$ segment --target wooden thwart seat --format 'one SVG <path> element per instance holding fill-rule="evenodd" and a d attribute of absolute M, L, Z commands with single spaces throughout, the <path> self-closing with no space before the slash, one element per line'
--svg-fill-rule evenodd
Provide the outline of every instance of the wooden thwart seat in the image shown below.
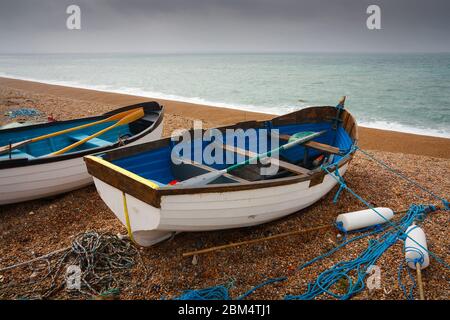
<path fill-rule="evenodd" d="M 112 143 L 103 139 L 97 138 L 93 138 L 86 142 L 86 143 L 97 147 L 101 147 L 106 146 L 111 144 Z M 88 137 L 88 135 L 87 134 L 79 133 L 72 133 L 67 136 L 76 141 L 79 141 L 84 139 Z"/>
<path fill-rule="evenodd" d="M 184 159 L 179 157 L 176 158 L 185 164 L 188 164 L 204 170 L 209 172 L 218 171 L 206 165 L 200 163 L 193 160 Z M 239 177 L 231 174 L 226 173 L 222 175 L 222 176 L 231 180 L 233 180 L 240 183 L 245 182 L 249 182 L 249 181 Z"/>
<path fill-rule="evenodd" d="M 305 143 L 304 142 L 303 146 L 310 148 L 327 153 L 332 154 L 340 155 L 341 154 L 339 148 L 330 145 L 317 142 L 313 141 L 309 141 Z M 281 134 L 277 136 L 279 136 L 280 140 L 288 141 L 289 140 L 291 136 L 285 134 Z"/>
<path fill-rule="evenodd" d="M 271 158 L 268 158 L 270 162 L 271 163 L 289 171 L 298 175 L 305 176 L 311 175 L 312 171 L 294 164 L 270 157 Z M 254 157 L 258 155 L 257 154 L 248 150 L 244 150 L 237 147 L 231 146 L 223 143 L 222 145 L 224 149 L 224 150 L 240 154 L 246 156 L 250 157 Z"/>

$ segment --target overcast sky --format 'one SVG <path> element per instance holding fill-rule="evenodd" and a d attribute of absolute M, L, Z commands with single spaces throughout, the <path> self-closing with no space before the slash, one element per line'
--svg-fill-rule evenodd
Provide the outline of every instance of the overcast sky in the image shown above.
<path fill-rule="evenodd" d="M 430 52 L 450 52 L 450 0 L 269 0 L 64 0 L 0 0 L 0 53 L 75 52 L 140 52 L 159 53 L 172 52 L 176 53 L 191 52 L 305 52 L 327 51 L 362 52 Z M 72 3 L 81 7 L 81 30 L 67 30 L 66 25 L 66 7 Z M 381 6 L 381 30 L 368 30 L 366 26 L 366 9 L 371 3 Z"/>

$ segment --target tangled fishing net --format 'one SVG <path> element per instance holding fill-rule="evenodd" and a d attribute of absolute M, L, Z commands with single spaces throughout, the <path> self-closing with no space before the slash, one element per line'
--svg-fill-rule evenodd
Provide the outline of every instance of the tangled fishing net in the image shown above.
<path fill-rule="evenodd" d="M 4 279 L 0 283 L 0 298 L 29 299 L 48 299 L 53 297 L 63 290 L 71 297 L 103 297 L 116 294 L 125 286 L 129 287 L 130 270 L 139 263 L 146 269 L 138 250 L 129 240 L 120 239 L 115 235 L 107 233 L 103 234 L 91 231 L 76 236 L 70 247 L 58 250 L 36 259 L 5 268 L 0 270 L 0 276 Z M 24 274 L 29 275 L 25 268 L 30 268 L 31 274 L 27 280 L 21 279 L 12 279 L 7 282 L 7 271 L 17 267 L 24 268 Z"/>

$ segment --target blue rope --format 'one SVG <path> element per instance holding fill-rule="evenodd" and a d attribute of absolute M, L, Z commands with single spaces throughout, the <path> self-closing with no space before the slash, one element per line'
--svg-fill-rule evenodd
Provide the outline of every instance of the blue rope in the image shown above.
<path fill-rule="evenodd" d="M 345 247 L 349 244 L 353 242 L 367 237 L 381 232 L 384 228 L 376 228 L 376 229 L 366 234 L 364 234 L 354 237 L 349 240 L 345 240 L 339 245 L 324 254 L 318 256 L 298 267 L 297 270 L 299 271 L 329 256 L 330 256 L 337 251 Z"/>
<path fill-rule="evenodd" d="M 338 178 L 341 183 L 340 182 L 339 188 L 335 195 L 333 199 L 333 203 L 336 204 L 338 201 L 339 197 L 341 193 L 344 189 L 343 185 L 345 182 L 341 175 L 340 174 L 338 169 L 336 166 L 335 173 L 335 174 Z"/>
<path fill-rule="evenodd" d="M 402 260 L 399 265 L 398 272 L 398 281 L 399 285 L 403 292 L 407 300 L 414 300 L 414 296 L 413 293 L 416 286 L 416 282 L 408 267 L 406 269 L 411 282 L 412 282 L 412 286 L 410 287 L 409 292 L 407 290 L 405 286 L 402 281 L 402 275 L 404 264 L 405 264 L 403 260 Z"/>
<path fill-rule="evenodd" d="M 426 214 L 426 207 L 413 205 L 410 209 L 398 224 L 401 230 L 394 231 L 389 231 L 390 227 L 380 227 L 366 234 L 359 236 L 347 241 L 344 245 L 348 243 L 382 231 L 386 231 L 378 240 L 370 239 L 368 243 L 368 247 L 355 259 L 338 263 L 321 273 L 313 283 L 308 284 L 307 291 L 303 294 L 295 296 L 291 295 L 284 297 L 290 300 L 294 299 L 305 300 L 313 299 L 322 294 L 327 294 L 335 298 L 343 300 L 348 299 L 361 291 L 365 288 L 365 278 L 369 267 L 375 264 L 378 259 L 394 244 L 400 239 L 402 234 L 412 223 L 418 219 L 422 219 L 424 214 Z M 346 279 L 348 283 L 347 291 L 343 294 L 334 293 L 331 289 L 336 283 L 342 279 Z M 300 269 L 328 256 L 342 247 L 341 245 L 301 266 Z M 349 274 L 354 271 L 356 272 L 356 281 Z"/>
<path fill-rule="evenodd" d="M 174 300 L 230 300 L 229 291 L 227 287 L 223 286 L 216 286 L 208 288 L 196 290 L 186 290 L 183 294 L 179 296 L 174 298 Z"/>
<path fill-rule="evenodd" d="M 237 300 L 241 300 L 245 298 L 251 294 L 258 289 L 269 284 L 285 281 L 288 278 L 286 277 L 281 277 L 279 278 L 272 278 L 265 281 L 255 286 L 251 289 L 237 298 Z"/>
<path fill-rule="evenodd" d="M 442 201 L 446 210 L 450 209 L 449 202 L 433 193 L 389 166 L 356 146 L 352 146 L 348 153 L 341 158 L 338 163 L 333 163 L 326 166 L 322 165 L 321 169 L 335 179 L 339 184 L 339 189 L 334 198 L 336 202 L 343 189 L 347 191 L 385 220 L 388 224 L 375 226 L 355 231 L 353 232 L 368 232 L 347 240 L 347 232 L 341 225 L 337 224 L 337 228 L 344 233 L 344 239 L 341 244 L 329 251 L 305 263 L 297 268 L 298 271 L 303 269 L 320 260 L 326 258 L 350 243 L 377 234 L 382 234 L 378 240 L 372 238 L 368 242 L 368 247 L 355 259 L 338 263 L 321 273 L 313 283 L 309 283 L 306 293 L 297 296 L 287 295 L 284 299 L 313 299 L 318 296 L 325 293 L 337 299 L 348 299 L 365 288 L 365 279 L 368 268 L 372 265 L 393 245 L 398 241 L 408 238 L 446 267 L 450 269 L 449 265 L 435 254 L 410 237 L 406 231 L 413 223 L 423 221 L 427 214 L 437 210 L 435 206 L 411 205 L 404 217 L 396 225 L 381 214 L 370 204 L 350 188 L 346 184 L 338 171 L 339 163 L 351 155 L 355 150 L 359 150 L 397 175 Z M 220 299 L 225 300 L 231 299 L 228 292 L 228 288 L 224 286 L 218 286 L 197 290 L 188 290 L 176 299 L 183 300 L 189 299 L 194 300 Z M 401 280 L 404 261 L 399 266 L 398 275 L 399 284 L 408 299 L 413 299 L 413 292 L 416 285 L 408 268 L 408 273 L 413 282 L 413 284 L 408 293 Z M 244 299 L 258 289 L 266 285 L 277 282 L 285 281 L 288 277 L 282 277 L 267 280 L 257 285 L 242 295 L 237 299 Z M 331 289 L 340 279 L 345 279 L 348 283 L 347 291 L 343 294 L 334 293 Z M 424 257 L 420 251 L 420 258 L 413 262 L 423 263 Z M 356 281 L 350 275 L 352 271 L 356 271 Z M 334 174 L 327 169 L 335 167 Z M 419 250 L 415 248 L 405 248 L 405 250 Z"/>
<path fill-rule="evenodd" d="M 379 164 L 391 172 L 412 184 L 419 188 L 423 191 L 429 194 L 443 203 L 445 208 L 448 210 L 450 209 L 450 205 L 448 201 L 442 197 L 441 197 L 437 195 L 433 192 L 427 189 L 415 181 L 405 175 L 399 171 L 394 169 L 381 160 L 378 159 L 369 153 L 363 150 L 357 146 L 355 146 L 355 149 L 361 152 L 365 155 Z"/>
<path fill-rule="evenodd" d="M 229 291 L 230 285 L 226 286 L 221 285 L 219 286 L 215 286 L 203 289 L 195 290 L 186 290 L 179 296 L 173 299 L 175 300 L 233 300 L 229 295 Z M 237 298 L 236 300 L 242 300 L 254 292 L 258 289 L 266 285 L 278 282 L 286 281 L 287 277 L 281 277 L 279 278 L 271 278 L 259 284 L 246 292 Z"/>
<path fill-rule="evenodd" d="M 404 253 L 413 252 L 415 252 L 419 254 L 419 257 L 417 258 L 412 260 L 408 258 L 406 261 L 408 263 L 412 263 L 413 265 L 417 265 L 415 264 L 418 263 L 422 266 L 423 265 L 425 256 L 422 251 L 416 248 L 412 247 L 405 247 L 404 249 Z"/>
<path fill-rule="evenodd" d="M 448 264 L 436 255 L 425 248 L 420 244 L 405 233 L 406 229 L 415 221 L 422 221 L 427 213 L 437 209 L 433 206 L 411 206 L 407 213 L 398 225 L 395 225 L 381 214 L 371 205 L 347 186 L 338 171 L 338 164 L 331 164 L 327 166 L 322 166 L 322 169 L 336 180 L 340 186 L 335 198 L 337 198 L 344 188 L 347 190 L 359 200 L 375 212 L 387 222 L 389 227 L 393 227 L 396 231 L 387 232 L 378 240 L 370 240 L 368 247 L 360 256 L 352 260 L 338 263 L 318 276 L 315 282 L 308 285 L 307 293 L 297 296 L 288 295 L 285 299 L 312 299 L 321 294 L 326 293 L 333 297 L 340 299 L 347 299 L 364 289 L 364 279 L 366 274 L 367 268 L 375 263 L 384 252 L 400 239 L 404 239 L 409 238 L 445 266 L 449 268 Z M 346 293 L 341 295 L 332 292 L 330 289 L 335 283 L 343 278 L 348 280 L 348 288 Z M 307 266 L 328 256 L 343 247 L 351 241 L 357 240 L 368 235 L 362 235 L 344 243 L 325 254 L 315 258 L 300 267 L 302 269 Z M 442 201 L 448 210 L 448 201 L 438 196 L 401 174 L 394 170 L 390 170 L 398 175 L 405 178 L 410 182 L 418 185 L 422 189 Z M 351 270 L 356 270 L 357 274 L 357 280 L 355 283 L 348 274 Z M 327 169 L 332 166 L 336 167 L 334 175 Z M 354 150 L 352 148 L 347 156 Z M 414 290 L 415 284 L 410 291 Z M 341 227 L 341 231 L 346 231 Z M 401 274 L 399 270 L 399 280 Z M 404 288 L 403 284 L 400 285 Z"/>
<path fill-rule="evenodd" d="M 340 179 L 331 173 L 328 169 L 329 167 L 334 166 L 338 167 L 338 164 L 330 164 L 327 166 L 322 165 L 321 168 L 323 170 L 327 173 L 339 183 L 343 188 L 349 192 L 355 197 L 378 215 L 389 224 L 393 227 L 398 228 L 389 220 L 381 214 L 369 203 L 360 196 L 354 191 L 346 185 L 342 178 Z M 403 232 L 404 236 L 407 237 L 415 243 L 422 249 L 429 253 L 432 256 L 440 263 L 446 267 L 450 269 L 450 265 L 445 262 L 445 261 L 429 250 Z M 432 192 L 428 190 L 421 186 L 421 190 L 422 189 L 426 191 L 437 199 L 442 201 L 445 207 L 444 210 L 448 210 L 447 206 L 445 206 L 448 202 L 448 201 L 436 195 Z M 425 210 L 431 211 L 435 211 L 437 209 L 431 205 Z M 362 150 L 357 147 L 359 151 Z M 413 180 L 412 183 L 416 183 Z"/>
<path fill-rule="evenodd" d="M 389 220 L 381 214 L 370 204 L 360 196 L 357 194 L 350 188 L 344 183 L 342 182 L 323 166 L 322 165 L 323 170 L 324 170 L 354 196 L 383 219 L 391 226 L 397 229 L 399 227 L 395 225 Z M 402 234 L 406 237 L 407 237 L 420 247 L 422 249 L 429 253 L 432 256 L 440 263 L 444 265 L 446 267 L 450 269 L 450 265 L 449 265 L 442 259 L 435 254 L 424 247 L 414 239 L 410 237 L 402 231 Z M 435 211 L 436 209 L 437 208 L 431 205 L 426 209 L 429 213 L 431 211 Z"/>

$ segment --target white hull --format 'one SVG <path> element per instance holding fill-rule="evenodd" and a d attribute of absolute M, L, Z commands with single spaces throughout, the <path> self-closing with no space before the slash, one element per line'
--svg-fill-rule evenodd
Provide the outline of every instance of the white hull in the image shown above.
<path fill-rule="evenodd" d="M 4 169 L 0 170 L 0 205 L 15 203 L 51 196 L 71 191 L 88 185 L 92 183 L 92 178 L 88 173 L 82 157 L 67 160 L 35 165 Z M 163 125 L 162 122 L 152 132 L 128 145 L 133 145 L 153 141 L 160 138 L 162 134 Z"/>
<path fill-rule="evenodd" d="M 175 232 L 216 230 L 250 226 L 261 224 L 286 216 L 311 205 L 326 195 L 337 183 L 333 177 L 326 175 L 322 183 L 309 187 L 309 181 L 299 182 L 294 184 L 247 190 L 228 192 L 161 196 L 161 208 L 154 207 L 126 193 L 126 199 L 131 230 L 135 241 L 142 246 L 150 246 L 169 237 Z M 96 187 L 102 199 L 115 214 L 122 223 L 126 226 L 125 212 L 122 191 L 94 177 Z M 347 163 L 338 170 L 342 176 L 347 169 Z"/>

